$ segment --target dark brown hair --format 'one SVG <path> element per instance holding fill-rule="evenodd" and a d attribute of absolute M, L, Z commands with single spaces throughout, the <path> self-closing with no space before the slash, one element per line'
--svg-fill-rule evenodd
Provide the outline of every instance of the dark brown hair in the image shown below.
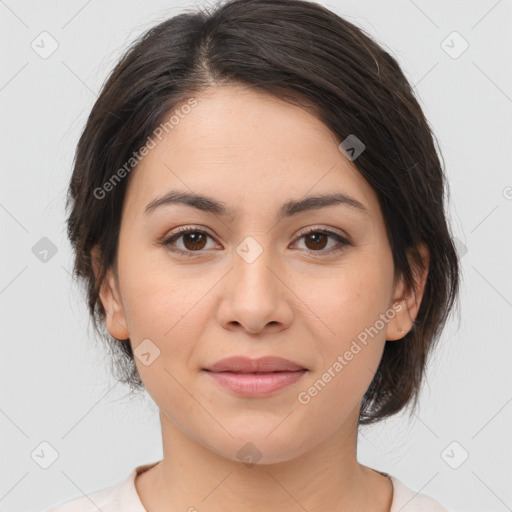
<path fill-rule="evenodd" d="M 99 198 L 96 190 L 103 190 L 115 172 L 126 164 L 170 113 L 205 88 L 226 83 L 241 83 L 312 111 L 342 141 L 353 133 L 366 147 L 353 164 L 376 192 L 382 209 L 397 275 L 403 275 L 408 286 L 414 289 L 415 269 L 423 266 L 416 245 L 424 242 L 430 251 L 430 265 L 422 301 L 413 329 L 400 340 L 387 341 L 378 370 L 361 403 L 360 424 L 369 424 L 396 413 L 412 402 L 415 408 L 429 353 L 440 336 L 459 289 L 459 262 L 445 216 L 444 196 L 447 185 L 431 130 L 411 87 L 395 59 L 362 30 L 319 4 L 304 0 L 230 0 L 211 7 L 199 7 L 168 19 L 147 31 L 129 48 L 110 74 L 91 112 L 77 146 L 68 194 L 68 235 L 75 252 L 74 276 L 86 285 L 89 311 L 96 330 L 107 343 L 116 377 L 133 391 L 143 389 L 134 361 L 130 341 L 113 339 L 105 328 L 105 311 L 99 297 L 100 286 L 109 268 L 116 269 L 117 250 L 123 201 L 127 184 L 136 167 Z M 99 248 L 99 273 L 96 279 L 93 271 L 91 249 Z"/>

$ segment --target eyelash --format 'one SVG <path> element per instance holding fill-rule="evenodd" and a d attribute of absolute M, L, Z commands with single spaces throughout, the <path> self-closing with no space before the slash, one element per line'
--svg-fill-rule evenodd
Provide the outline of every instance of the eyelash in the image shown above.
<path fill-rule="evenodd" d="M 341 246 L 336 247 L 336 246 L 326 251 L 320 250 L 319 251 L 307 250 L 308 253 L 312 254 L 316 257 L 318 253 L 331 255 L 332 254 L 336 254 L 352 244 L 347 239 L 332 231 L 327 229 L 312 228 L 301 232 L 296 240 L 313 233 L 320 233 L 334 238 Z M 172 252 L 183 256 L 194 257 L 198 253 L 205 252 L 204 250 L 190 251 L 185 251 L 175 247 L 171 248 L 170 244 L 174 242 L 187 233 L 200 233 L 212 238 L 209 234 L 202 230 L 192 227 L 187 227 L 183 228 L 179 228 L 177 232 L 162 241 L 161 245 L 165 247 Z"/>

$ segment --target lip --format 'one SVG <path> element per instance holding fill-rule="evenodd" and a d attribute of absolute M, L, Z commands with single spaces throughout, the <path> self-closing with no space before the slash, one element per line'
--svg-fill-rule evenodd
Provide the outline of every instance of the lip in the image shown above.
<path fill-rule="evenodd" d="M 253 359 L 243 356 L 232 356 L 216 362 L 205 370 L 213 372 L 258 373 L 281 372 L 291 372 L 301 370 L 307 370 L 306 368 L 292 361 L 279 357 L 273 356 L 269 356 Z"/>
<path fill-rule="evenodd" d="M 218 384 L 234 393 L 242 396 L 251 397 L 265 396 L 275 392 L 298 381 L 309 370 L 296 363 L 279 357 L 269 356 L 253 359 L 242 356 L 233 356 L 219 361 L 208 368 L 202 369 L 205 373 L 215 380 Z"/>
<path fill-rule="evenodd" d="M 206 371 L 204 372 L 217 382 L 221 386 L 238 395 L 246 397 L 259 397 L 271 394 L 298 381 L 308 370 L 287 371 L 282 371 L 266 373 L 245 373 L 223 372 L 212 372 Z"/>

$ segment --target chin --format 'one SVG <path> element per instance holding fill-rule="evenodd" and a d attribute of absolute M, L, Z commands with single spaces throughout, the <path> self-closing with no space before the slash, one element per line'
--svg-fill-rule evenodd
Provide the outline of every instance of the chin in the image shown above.
<path fill-rule="evenodd" d="M 253 426 L 245 431 L 238 430 L 237 434 L 233 430 L 227 429 L 233 436 L 233 438 L 224 436 L 214 445 L 205 442 L 206 447 L 224 458 L 241 463 L 248 467 L 260 466 L 287 462 L 300 456 L 308 450 L 304 441 L 288 430 L 284 429 L 278 434 L 275 421 L 270 428 L 263 428 L 257 429 Z"/>

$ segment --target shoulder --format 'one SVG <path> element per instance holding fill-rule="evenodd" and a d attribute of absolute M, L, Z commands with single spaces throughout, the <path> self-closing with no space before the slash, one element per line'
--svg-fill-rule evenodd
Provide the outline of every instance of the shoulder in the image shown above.
<path fill-rule="evenodd" d="M 393 484 L 393 498 L 390 512 L 452 512 L 445 508 L 437 501 L 428 495 L 413 491 L 397 478 L 389 474 L 389 476 Z"/>
<path fill-rule="evenodd" d="M 59 504 L 54 507 L 47 510 L 44 512 L 98 512 L 99 509 L 103 512 L 120 512 L 119 505 L 123 490 L 126 487 L 127 479 L 109 487 L 81 496 L 72 499 Z"/>
<path fill-rule="evenodd" d="M 111 486 L 98 491 L 69 500 L 43 512 L 146 512 L 135 487 L 135 479 L 136 475 L 149 469 L 159 463 L 160 461 L 145 464 L 135 467 L 125 479 Z"/>

